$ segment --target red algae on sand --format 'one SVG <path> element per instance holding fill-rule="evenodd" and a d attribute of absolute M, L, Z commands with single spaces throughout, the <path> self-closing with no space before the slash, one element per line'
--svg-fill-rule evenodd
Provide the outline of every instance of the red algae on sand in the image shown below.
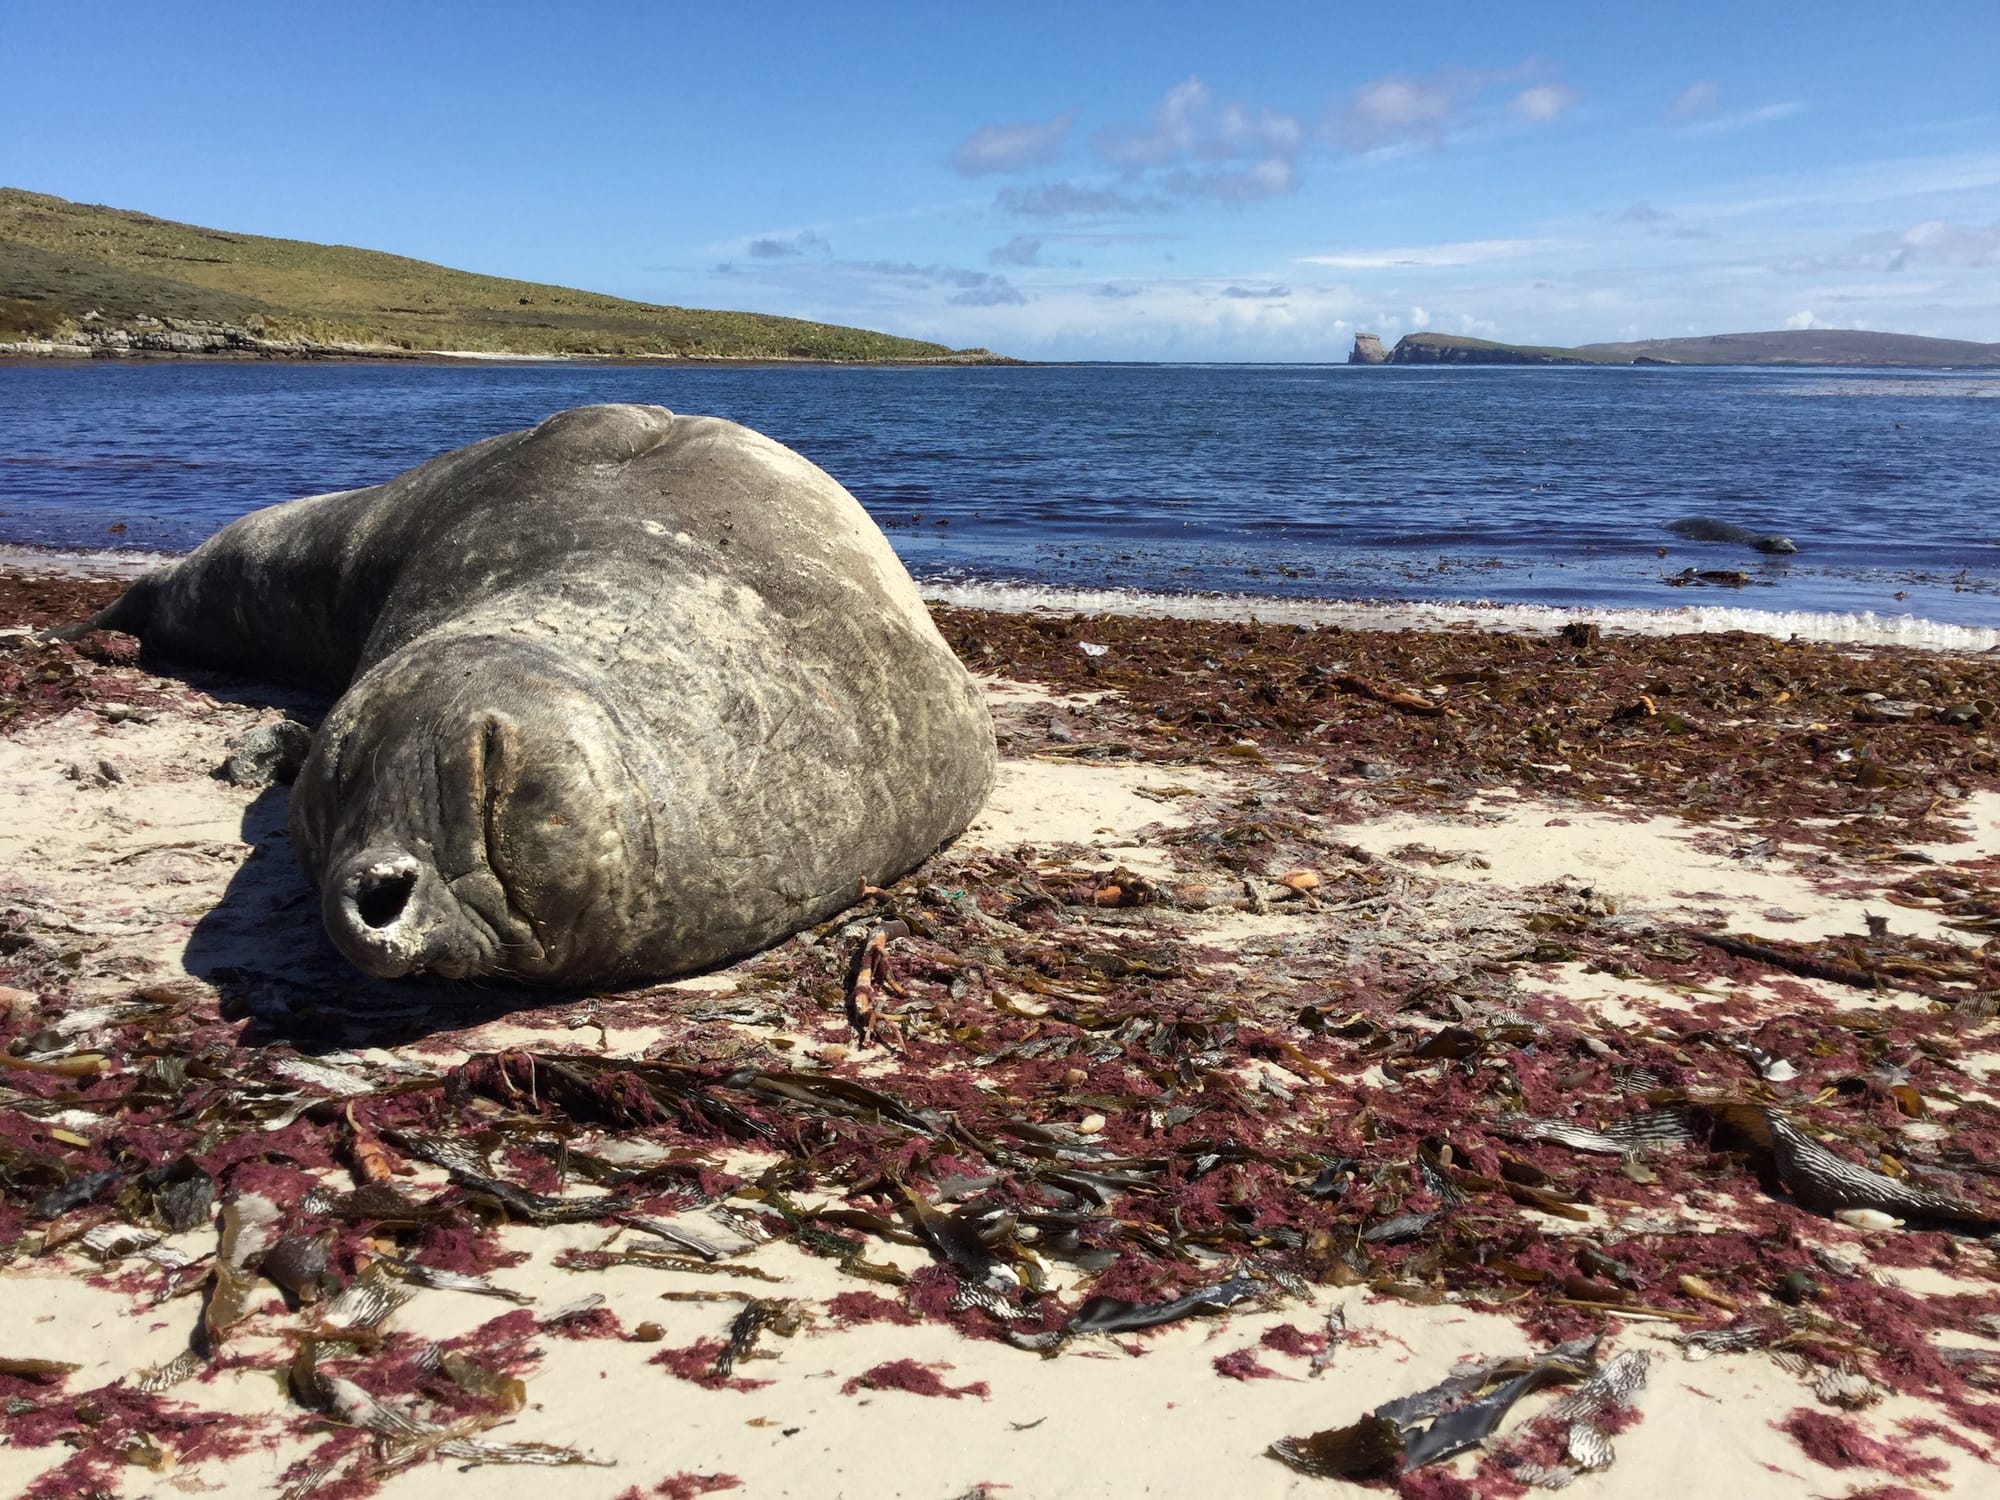
<path fill-rule="evenodd" d="M 952 1368 L 948 1363 L 926 1364 L 906 1357 L 880 1364 L 845 1382 L 841 1388 L 843 1395 L 854 1395 L 862 1389 L 878 1391 L 901 1391 L 922 1396 L 958 1398 L 969 1395 L 985 1399 L 991 1394 L 987 1382 L 977 1381 L 956 1387 L 946 1384 L 937 1372 Z"/>
<path fill-rule="evenodd" d="M 649 1492 L 642 1493 L 637 1486 L 631 1486 L 617 1496 L 614 1500 L 647 1500 L 647 1493 L 659 1496 L 666 1500 L 694 1500 L 698 1496 L 742 1487 L 743 1481 L 733 1474 L 720 1473 L 703 1475 L 684 1471 L 666 1477 Z"/>
<path fill-rule="evenodd" d="M 1852 1421 L 1800 1407 L 1773 1426 L 1793 1437 L 1810 1458 L 1829 1468 L 1842 1469 L 1857 1467 L 1875 1468 L 1902 1478 L 1932 1478 L 1949 1467 L 1942 1458 L 1911 1454 L 1889 1446 L 1873 1438 Z"/>
<path fill-rule="evenodd" d="M 727 1346 L 723 1339 L 706 1338 L 689 1345 L 661 1350 L 648 1360 L 649 1364 L 661 1366 L 678 1378 L 712 1389 L 725 1389 L 743 1392 L 755 1390 L 770 1385 L 771 1381 L 732 1375 L 724 1377 L 715 1370 L 715 1362 Z"/>
<path fill-rule="evenodd" d="M 851 1291 L 837 1294 L 825 1302 L 826 1311 L 834 1321 L 844 1324 L 884 1322 L 902 1326 L 914 1325 L 919 1320 L 898 1302 L 867 1291 Z"/>
<path fill-rule="evenodd" d="M 1257 1357 L 1254 1347 L 1247 1347 L 1213 1358 L 1212 1366 L 1218 1376 L 1239 1381 L 1280 1378 L 1277 1372 L 1264 1365 Z"/>
<path fill-rule="evenodd" d="M 1302 1358 L 1318 1356 L 1326 1351 L 1328 1336 L 1324 1333 L 1309 1333 L 1290 1323 L 1284 1323 L 1265 1330 L 1259 1340 L 1262 1345 L 1279 1353 Z"/>

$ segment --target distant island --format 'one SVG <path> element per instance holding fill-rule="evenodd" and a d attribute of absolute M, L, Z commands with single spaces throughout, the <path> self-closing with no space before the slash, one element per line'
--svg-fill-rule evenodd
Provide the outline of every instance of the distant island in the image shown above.
<path fill-rule="evenodd" d="M 964 350 L 862 329 L 762 314 L 659 306 L 561 287 L 475 274 L 376 251 L 226 232 L 16 189 L 0 188 L 0 355 L 279 358 L 418 358 L 453 353 L 495 356 L 649 358 L 863 363 L 1016 364 L 981 348 Z"/>
<path fill-rule="evenodd" d="M 2000 367 L 2000 343 L 1983 343 L 1900 334 L 1845 330 L 1781 330 L 1563 347 L 1516 345 L 1446 334 L 1422 333 L 1408 335 L 1386 350 L 1376 334 L 1358 334 L 1348 358 L 1349 364 L 1590 365 L 1712 365 L 1950 367 Z"/>

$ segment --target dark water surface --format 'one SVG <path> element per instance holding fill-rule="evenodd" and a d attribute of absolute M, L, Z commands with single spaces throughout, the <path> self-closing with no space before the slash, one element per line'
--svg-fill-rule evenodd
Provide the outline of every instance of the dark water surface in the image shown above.
<path fill-rule="evenodd" d="M 1030 586 L 1347 599 L 1468 600 L 1643 610 L 1722 605 L 1765 611 L 1865 612 L 2000 627 L 2000 374 L 1742 369 L 1442 369 L 1275 366 L 1139 366 L 965 369 L 556 365 L 88 364 L 0 367 L 0 544 L 183 551 L 244 511 L 293 496 L 372 484 L 441 451 L 589 401 L 642 401 L 746 422 L 806 454 L 862 499 L 920 578 Z M 1698 513 L 1792 535 L 1801 550 L 1790 559 L 1678 539 L 1665 524 Z M 1748 585 L 1667 582 L 1686 569 L 1746 571 Z"/>

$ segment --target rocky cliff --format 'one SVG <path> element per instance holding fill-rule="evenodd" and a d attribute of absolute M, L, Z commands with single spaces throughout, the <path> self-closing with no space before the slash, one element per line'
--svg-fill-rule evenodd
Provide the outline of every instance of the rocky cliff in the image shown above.
<path fill-rule="evenodd" d="M 136 315 L 123 324 L 111 322 L 94 312 L 44 338 L 0 343 L 0 355 L 66 355 L 82 357 L 115 357 L 125 355 L 187 355 L 297 359 L 354 357 L 369 358 L 419 358 L 406 348 L 386 344 L 313 340 L 307 337 L 270 337 L 260 317 L 245 325 L 204 320 Z"/>
<path fill-rule="evenodd" d="M 1568 350 L 1506 345 L 1458 336 L 1422 333 L 1407 335 L 1398 341 L 1387 362 L 1397 364 L 1441 364 L 1580 365 L 1600 362 Z"/>
<path fill-rule="evenodd" d="M 1383 347 L 1378 336 L 1371 333 L 1357 333 L 1347 361 L 1350 364 L 1376 365 L 1390 362 L 1392 356 Z"/>

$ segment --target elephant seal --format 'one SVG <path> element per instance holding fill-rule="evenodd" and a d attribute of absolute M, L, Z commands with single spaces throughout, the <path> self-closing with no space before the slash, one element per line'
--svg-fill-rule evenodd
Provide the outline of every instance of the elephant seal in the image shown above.
<path fill-rule="evenodd" d="M 938 634 L 908 574 L 864 509 L 832 478 L 793 451 L 732 422 L 633 404 L 579 408 L 445 454 L 376 487 L 295 500 L 242 516 L 177 563 L 143 578 L 88 624 L 137 634 L 150 655 L 345 690 L 317 731 L 292 793 L 290 830 L 335 945 L 368 973 L 574 984 L 668 977 L 758 949 L 855 902 L 862 882 L 889 884 L 967 826 L 994 784 L 997 748 L 981 692 Z"/>
<path fill-rule="evenodd" d="M 1781 534 L 1755 532 L 1740 526 L 1703 517 L 1691 517 L 1670 523 L 1667 529 L 1691 541 L 1740 543 L 1767 554 L 1793 554 L 1798 550 L 1792 539 Z"/>

